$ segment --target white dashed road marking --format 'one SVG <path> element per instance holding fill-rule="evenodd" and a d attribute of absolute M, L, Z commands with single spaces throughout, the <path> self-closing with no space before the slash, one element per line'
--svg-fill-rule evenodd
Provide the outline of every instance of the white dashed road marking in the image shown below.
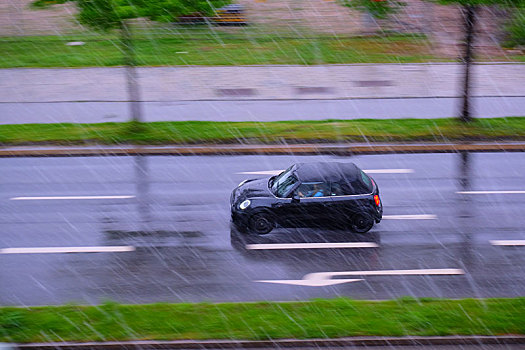
<path fill-rule="evenodd" d="M 463 275 L 464 271 L 461 269 L 416 269 L 414 270 L 388 270 L 366 271 L 325 272 L 311 273 L 306 275 L 300 280 L 259 280 L 255 282 L 296 285 L 318 287 L 335 285 L 344 283 L 361 281 L 364 279 L 332 279 L 332 277 L 345 276 L 391 276 L 395 275 L 399 276 L 404 275 Z"/>
<path fill-rule="evenodd" d="M 383 219 L 388 220 L 432 220 L 437 219 L 437 215 L 425 214 L 421 214 L 419 215 L 385 215 L 384 214 Z"/>
<path fill-rule="evenodd" d="M 37 247 L 15 248 L 8 248 L 0 249 L 0 254 L 38 254 L 61 253 L 90 253 L 113 252 L 127 252 L 134 251 L 136 247 L 130 246 L 93 246 L 89 247 Z"/>
<path fill-rule="evenodd" d="M 364 172 L 371 174 L 401 174 L 412 173 L 415 171 L 412 169 L 363 169 Z M 277 175 L 283 171 L 284 170 L 269 170 L 265 171 L 261 171 L 243 172 L 239 172 L 235 174 L 256 175 Z"/>
<path fill-rule="evenodd" d="M 495 246 L 525 246 L 525 240 L 491 240 L 490 243 Z"/>
<path fill-rule="evenodd" d="M 292 249 L 312 249 L 347 248 L 374 248 L 379 246 L 375 243 L 371 242 L 337 242 L 335 243 L 295 243 L 273 244 L 252 244 L 246 245 L 246 249 L 251 250 L 269 250 Z"/>
<path fill-rule="evenodd" d="M 244 172 L 239 172 L 235 174 L 255 175 L 277 175 L 283 171 L 284 170 L 270 170 L 266 171 L 262 171 Z"/>
<path fill-rule="evenodd" d="M 363 169 L 364 172 L 370 174 L 401 174 L 414 173 L 414 169 Z"/>
<path fill-rule="evenodd" d="M 525 191 L 519 190 L 505 190 L 501 191 L 459 191 L 455 193 L 462 194 L 525 194 Z"/>
<path fill-rule="evenodd" d="M 9 199 L 11 200 L 79 200 L 102 199 L 124 199 L 135 198 L 135 196 L 129 195 L 118 195 L 114 196 L 49 196 L 27 197 L 15 197 Z"/>

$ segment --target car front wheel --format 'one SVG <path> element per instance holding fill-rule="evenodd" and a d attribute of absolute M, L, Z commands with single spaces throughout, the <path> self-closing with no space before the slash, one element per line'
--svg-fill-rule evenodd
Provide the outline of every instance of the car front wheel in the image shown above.
<path fill-rule="evenodd" d="M 352 218 L 351 227 L 352 231 L 353 231 L 357 233 L 364 233 L 368 232 L 373 226 L 374 224 L 374 220 L 370 215 L 363 213 L 359 213 L 361 214 L 357 214 Z"/>
<path fill-rule="evenodd" d="M 270 215 L 265 213 L 260 213 L 253 215 L 250 219 L 250 229 L 256 233 L 259 234 L 266 234 L 270 232 L 271 232 L 274 227 L 274 222 Z"/>

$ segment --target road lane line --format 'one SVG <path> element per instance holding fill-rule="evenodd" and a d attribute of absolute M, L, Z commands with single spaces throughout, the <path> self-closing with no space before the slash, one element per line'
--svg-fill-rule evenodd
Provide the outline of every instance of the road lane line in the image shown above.
<path fill-rule="evenodd" d="M 101 199 L 124 199 L 135 198 L 135 196 L 129 195 L 118 195 L 114 196 L 49 196 L 27 197 L 13 197 L 9 200 L 68 200 Z"/>
<path fill-rule="evenodd" d="M 236 174 L 255 175 L 277 175 L 283 171 L 284 170 L 269 170 L 267 171 L 261 171 L 243 172 L 237 172 Z"/>
<path fill-rule="evenodd" d="M 390 220 L 432 220 L 437 219 L 437 215 L 427 214 L 421 214 L 419 215 L 385 215 L 384 214 L 383 219 Z"/>
<path fill-rule="evenodd" d="M 0 254 L 38 254 L 61 253 L 89 253 L 112 252 L 127 252 L 134 251 L 136 247 L 130 246 L 93 246 L 89 247 L 32 247 L 10 248 L 6 248 L 0 249 Z"/>
<path fill-rule="evenodd" d="M 414 169 L 363 169 L 364 172 L 370 174 L 401 174 L 414 173 Z"/>
<path fill-rule="evenodd" d="M 505 190 L 501 191 L 459 191 L 455 193 L 462 194 L 525 194 L 525 191 L 519 190 Z"/>
<path fill-rule="evenodd" d="M 363 170 L 365 173 L 376 174 L 399 174 L 414 173 L 414 169 L 365 169 Z M 276 175 L 280 174 L 283 170 L 268 170 L 266 171 L 254 171 L 242 172 L 238 172 L 235 174 L 254 175 Z"/>
<path fill-rule="evenodd" d="M 378 244 L 371 242 L 338 242 L 336 243 L 293 243 L 271 244 L 250 244 L 246 245 L 246 249 L 251 250 L 269 250 L 292 249 L 317 249 L 340 248 L 373 248 L 378 247 Z"/>
<path fill-rule="evenodd" d="M 254 282 L 281 284 L 286 284 L 317 287 L 335 285 L 344 283 L 361 281 L 364 279 L 332 279 L 332 277 L 345 276 L 393 276 L 416 275 L 463 275 L 464 271 L 461 269 L 449 269 L 423 269 L 401 270 L 387 270 L 365 271 L 324 272 L 312 273 L 306 275 L 300 280 L 258 280 Z"/>
<path fill-rule="evenodd" d="M 525 246 L 525 240 L 490 240 L 491 245 L 498 246 Z"/>

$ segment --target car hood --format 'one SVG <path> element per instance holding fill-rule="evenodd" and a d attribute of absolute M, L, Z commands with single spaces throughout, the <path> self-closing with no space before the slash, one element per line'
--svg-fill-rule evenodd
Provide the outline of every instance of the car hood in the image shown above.
<path fill-rule="evenodd" d="M 250 198 L 261 197 L 275 197 L 269 190 L 268 185 L 269 178 L 264 178 L 262 179 L 256 179 L 248 180 L 240 186 L 234 191 L 234 200 L 236 201 L 242 199 L 242 200 Z"/>

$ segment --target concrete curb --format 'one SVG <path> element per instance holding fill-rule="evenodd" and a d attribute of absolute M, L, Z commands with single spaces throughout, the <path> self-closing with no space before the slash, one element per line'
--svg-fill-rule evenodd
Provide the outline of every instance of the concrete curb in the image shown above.
<path fill-rule="evenodd" d="M 20 350 L 51 350 L 55 349 L 66 350 L 88 350 L 92 349 L 103 350 L 140 349 L 220 349 L 247 348 L 253 349 L 268 348 L 340 347 L 363 346 L 417 346 L 440 345 L 481 345 L 494 344 L 498 345 L 507 344 L 525 344 L 525 336 L 519 335 L 510 335 L 506 336 L 477 336 L 411 337 L 354 337 L 330 339 L 308 339 L 304 340 L 294 339 L 283 339 L 258 341 L 240 340 L 207 340 L 199 341 L 191 340 L 169 341 L 140 341 L 118 342 L 97 342 L 75 343 L 68 342 L 12 344 Z"/>
<path fill-rule="evenodd" d="M 329 144 L 268 145 L 226 145 L 178 146 L 120 146 L 68 147 L 33 147 L 7 147 L 0 149 L 0 157 L 54 157 L 77 156 L 123 156 L 146 155 L 169 155 L 186 156 L 209 155 L 316 155 L 324 154 L 339 155 L 378 154 L 409 153 L 454 153 L 463 151 L 474 152 L 525 152 L 525 143 L 461 143 L 439 144 L 426 143 L 428 144 L 371 144 L 365 145 L 345 144 L 341 145 Z"/>
<path fill-rule="evenodd" d="M 253 98 L 247 97 L 227 98 L 223 97 L 209 98 L 183 98 L 175 100 L 165 99 L 142 99 L 140 103 L 170 103 L 193 102 L 269 102 L 274 101 L 278 102 L 311 101 L 337 101 L 370 100 L 414 100 L 418 99 L 422 100 L 427 99 L 459 99 L 462 97 L 451 93 L 450 95 L 441 95 L 413 96 L 409 95 L 403 96 L 374 96 L 370 97 L 358 96 L 315 97 L 315 98 L 298 96 L 291 98 L 282 97 L 282 98 L 271 97 L 265 98 Z M 127 103 L 128 101 L 124 99 L 83 99 L 81 100 L 57 100 L 29 101 L 25 100 L 21 101 L 0 101 L 0 105 L 5 104 L 54 104 L 77 103 Z M 517 94 L 506 94 L 472 95 L 471 98 L 521 98 L 525 97 L 521 92 Z"/>

